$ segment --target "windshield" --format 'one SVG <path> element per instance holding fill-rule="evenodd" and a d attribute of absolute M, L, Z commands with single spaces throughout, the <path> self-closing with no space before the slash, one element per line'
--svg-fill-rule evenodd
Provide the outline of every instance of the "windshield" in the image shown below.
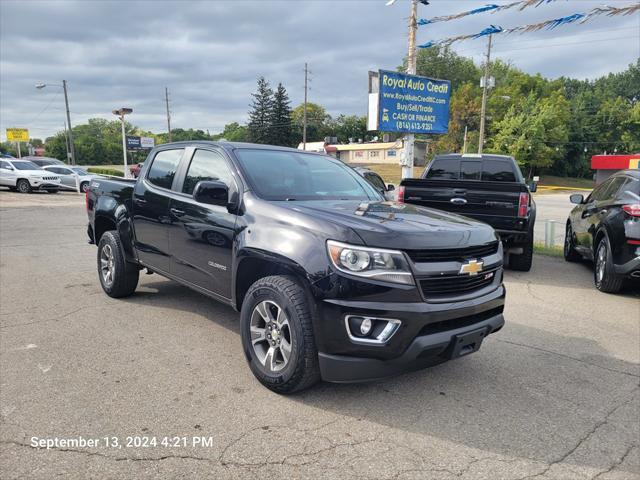
<path fill-rule="evenodd" d="M 81 168 L 76 167 L 71 169 L 76 173 L 80 175 L 89 175 L 89 173 L 83 169 Z"/>
<path fill-rule="evenodd" d="M 41 168 L 35 164 L 31 162 L 27 161 L 14 161 L 12 163 L 15 168 L 19 170 L 41 170 Z"/>
<path fill-rule="evenodd" d="M 269 200 L 333 200 L 337 199 L 354 200 L 382 200 L 382 198 L 368 182 L 350 168 L 338 161 L 322 155 L 290 151 L 239 149 L 236 154 L 251 186 L 260 197 Z"/>

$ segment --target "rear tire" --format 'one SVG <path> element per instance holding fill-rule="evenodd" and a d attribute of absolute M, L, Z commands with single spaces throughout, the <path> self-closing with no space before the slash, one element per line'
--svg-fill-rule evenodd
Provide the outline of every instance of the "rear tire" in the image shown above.
<path fill-rule="evenodd" d="M 564 258 L 567 262 L 576 262 L 581 260 L 583 258 L 581 256 L 575 249 L 573 234 L 571 224 L 570 222 L 567 222 L 565 233 L 565 237 L 564 246 L 563 250 Z"/>
<path fill-rule="evenodd" d="M 104 233 L 100 239 L 98 246 L 97 262 L 99 279 L 102 287 L 106 294 L 114 298 L 119 298 L 128 296 L 134 293 L 138 283 L 139 277 L 139 270 L 137 266 L 125 260 L 123 249 L 119 235 L 116 231 L 111 230 Z"/>
<path fill-rule="evenodd" d="M 249 289 L 244 299 L 241 311 L 241 338 L 244 351 L 251 370 L 260 383 L 276 393 L 287 394 L 310 387 L 320 380 L 318 354 L 313 333 L 312 316 L 305 291 L 295 278 L 290 276 L 270 276 L 258 280 Z"/>
<path fill-rule="evenodd" d="M 19 193 L 31 193 L 32 189 L 30 184 L 28 180 L 24 179 L 19 179 L 16 185 L 16 188 Z"/>
<path fill-rule="evenodd" d="M 518 255 L 509 254 L 509 269 L 517 271 L 530 271 L 532 265 L 533 253 L 533 235 L 531 231 L 529 238 L 527 242 L 523 247 L 523 253 Z"/>
<path fill-rule="evenodd" d="M 624 278 L 615 274 L 610 246 L 608 239 L 605 234 L 600 240 L 597 245 L 594 260 L 594 282 L 597 289 L 606 293 L 617 293 L 622 289 L 624 282 Z"/>

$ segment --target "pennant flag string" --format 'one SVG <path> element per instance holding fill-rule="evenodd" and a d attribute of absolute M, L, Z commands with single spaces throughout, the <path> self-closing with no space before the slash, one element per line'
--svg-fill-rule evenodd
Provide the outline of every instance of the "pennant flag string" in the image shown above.
<path fill-rule="evenodd" d="M 486 12 L 490 12 L 494 13 L 500 11 L 510 9 L 516 7 L 520 7 L 519 10 L 522 10 L 528 7 L 532 6 L 536 7 L 544 3 L 550 3 L 557 0 L 522 0 L 502 5 L 490 4 L 467 11 L 456 14 L 440 16 L 434 17 L 430 19 L 421 19 L 417 21 L 418 25 L 426 25 L 441 22 L 454 20 L 468 16 Z"/>
<path fill-rule="evenodd" d="M 640 11 L 640 2 L 623 7 L 617 7 L 607 6 L 597 7 L 586 13 L 578 13 L 534 24 L 526 25 L 505 29 L 499 26 L 492 25 L 475 34 L 461 35 L 435 41 L 430 41 L 418 46 L 420 48 L 429 48 L 438 45 L 447 46 L 460 41 L 471 39 L 476 39 L 487 35 L 500 33 L 504 34 L 533 32 L 545 29 L 550 30 L 565 25 L 577 22 L 581 24 L 585 23 L 597 17 L 604 15 L 608 17 L 621 16 L 628 16 Z"/>

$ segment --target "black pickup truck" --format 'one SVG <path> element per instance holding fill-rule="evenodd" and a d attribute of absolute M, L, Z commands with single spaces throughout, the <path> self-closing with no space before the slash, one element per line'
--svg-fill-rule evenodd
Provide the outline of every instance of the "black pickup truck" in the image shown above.
<path fill-rule="evenodd" d="M 536 206 L 530 193 L 535 191 L 536 184 L 527 185 L 515 160 L 508 156 L 489 154 L 447 154 L 435 156 L 423 173 L 421 179 L 406 179 L 402 181 L 398 194 L 398 201 L 442 210 L 473 218 L 491 225 L 499 235 L 503 244 L 508 267 L 514 270 L 529 271 L 532 265 L 534 228 L 536 213 Z"/>
<path fill-rule="evenodd" d="M 477 351 L 486 336 L 502 328 L 505 291 L 502 282 L 502 248 L 493 229 L 486 224 L 445 212 L 386 201 L 367 181 L 350 168 L 332 157 L 280 147 L 222 142 L 183 142 L 163 145 L 151 151 L 137 180 L 94 178 L 86 196 L 89 241 L 98 245 L 97 258 L 98 277 L 105 292 L 114 298 L 134 294 L 140 270 L 146 268 L 240 310 L 242 346 L 253 374 L 267 387 L 282 394 L 302 389 L 321 379 L 338 383 L 376 379 L 435 364 Z"/>

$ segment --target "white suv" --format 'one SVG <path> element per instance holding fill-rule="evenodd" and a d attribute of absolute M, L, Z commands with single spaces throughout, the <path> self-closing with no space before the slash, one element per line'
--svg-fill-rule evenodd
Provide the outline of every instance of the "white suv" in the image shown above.
<path fill-rule="evenodd" d="M 0 185 L 9 187 L 10 190 L 16 190 L 22 193 L 29 193 L 35 190 L 44 190 L 53 193 L 57 193 L 60 187 L 60 177 L 44 170 L 31 162 L 19 159 L 11 158 L 2 158 L 0 161 Z"/>

